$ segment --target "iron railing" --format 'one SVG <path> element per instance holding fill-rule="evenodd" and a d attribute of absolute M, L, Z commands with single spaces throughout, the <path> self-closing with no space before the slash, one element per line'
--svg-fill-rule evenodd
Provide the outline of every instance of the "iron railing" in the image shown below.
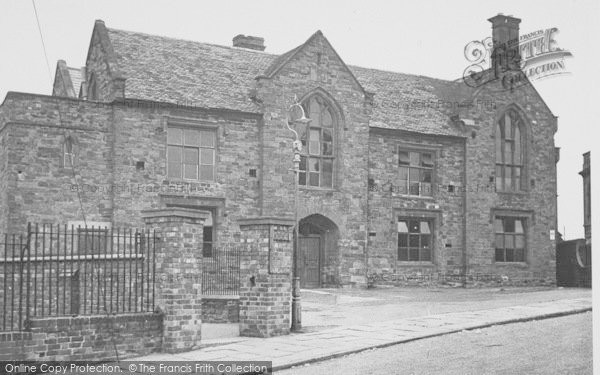
<path fill-rule="evenodd" d="M 33 317 L 73 316 L 80 315 L 151 312 L 155 310 L 155 283 L 156 279 L 155 248 L 156 236 L 153 231 L 132 229 L 88 227 L 42 224 L 28 224 L 27 234 L 5 234 L 0 240 L 0 327 L 2 331 L 18 331 L 26 328 L 26 322 Z"/>
<path fill-rule="evenodd" d="M 240 266 L 241 248 L 240 244 L 213 244 L 210 255 L 202 258 L 202 295 L 238 295 L 240 283 Z"/>

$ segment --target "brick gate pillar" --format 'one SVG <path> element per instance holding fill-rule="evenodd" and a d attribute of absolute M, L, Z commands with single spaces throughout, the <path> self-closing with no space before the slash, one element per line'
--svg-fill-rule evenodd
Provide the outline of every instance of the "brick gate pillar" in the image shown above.
<path fill-rule="evenodd" d="M 239 220 L 242 242 L 246 243 L 242 251 L 240 270 L 240 309 L 239 313 L 240 331 L 241 336 L 262 337 L 268 337 L 289 334 L 290 328 L 291 298 L 291 279 L 293 244 L 293 219 L 272 217 L 259 217 Z"/>
<path fill-rule="evenodd" d="M 201 279 L 203 226 L 204 222 L 209 216 L 210 212 L 181 208 L 167 208 L 142 211 L 142 216 L 148 228 L 155 229 L 158 237 L 155 244 L 156 256 L 156 299 L 155 303 L 162 311 L 164 315 L 163 328 L 163 351 L 174 353 L 192 349 L 200 345 L 201 331 Z"/>

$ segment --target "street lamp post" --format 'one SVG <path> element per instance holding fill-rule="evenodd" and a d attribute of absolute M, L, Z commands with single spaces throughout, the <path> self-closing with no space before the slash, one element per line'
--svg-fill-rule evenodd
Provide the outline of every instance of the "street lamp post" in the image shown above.
<path fill-rule="evenodd" d="M 297 97 L 295 97 L 295 103 L 288 108 L 288 112 L 285 123 L 288 129 L 293 132 L 295 138 L 292 145 L 293 152 L 294 178 L 294 239 L 292 273 L 292 303 L 291 330 L 295 332 L 300 331 L 302 327 L 301 320 L 301 308 L 300 285 L 300 279 L 298 275 L 298 254 L 299 250 L 298 246 L 299 242 L 298 200 L 299 192 L 299 178 L 302 144 L 298 136 L 298 132 L 290 127 L 290 114 L 294 108 L 298 108 L 301 113 L 301 118 L 294 120 L 293 118 L 291 122 L 297 122 L 301 124 L 307 124 L 311 120 L 306 118 L 304 109 L 298 102 Z"/>

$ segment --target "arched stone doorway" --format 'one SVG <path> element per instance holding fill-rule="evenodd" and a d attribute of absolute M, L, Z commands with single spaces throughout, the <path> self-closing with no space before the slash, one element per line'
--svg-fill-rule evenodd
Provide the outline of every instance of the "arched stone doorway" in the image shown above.
<path fill-rule="evenodd" d="M 337 270 L 339 230 L 336 224 L 325 216 L 318 214 L 313 214 L 302 219 L 299 226 L 298 259 L 298 273 L 302 288 L 319 288 L 325 286 L 334 286 L 338 284 Z"/>

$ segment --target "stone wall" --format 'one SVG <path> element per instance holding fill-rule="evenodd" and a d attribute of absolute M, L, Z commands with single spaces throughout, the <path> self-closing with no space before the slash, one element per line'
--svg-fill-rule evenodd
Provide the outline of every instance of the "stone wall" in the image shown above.
<path fill-rule="evenodd" d="M 239 322 L 239 296 L 202 296 L 202 323 L 235 323 Z"/>
<path fill-rule="evenodd" d="M 337 114 L 338 127 L 335 131 L 334 152 L 335 156 L 333 189 L 311 188 L 300 188 L 299 219 L 314 214 L 320 214 L 335 222 L 340 234 L 338 245 L 337 261 L 331 266 L 337 273 L 335 282 L 347 285 L 366 285 L 365 249 L 366 233 L 366 201 L 368 168 L 367 161 L 369 121 L 368 114 L 369 106 L 363 89 L 322 34 L 317 31 L 280 69 L 270 76 L 259 78 L 257 82 L 257 95 L 263 104 L 264 120 L 261 136 L 262 156 L 261 203 L 262 215 L 293 215 L 294 193 L 294 175 L 290 170 L 292 166 L 292 147 L 293 135 L 285 126 L 286 112 L 296 95 L 300 101 L 315 94 L 327 100 Z"/>
<path fill-rule="evenodd" d="M 464 141 L 459 138 L 425 136 L 383 129 L 372 129 L 369 144 L 369 176 L 371 183 L 369 194 L 369 266 L 370 274 L 377 279 L 378 284 L 400 284 L 404 281 L 421 279 L 422 283 L 433 283 L 437 277 L 431 280 L 432 275 L 462 271 L 464 245 L 463 240 L 464 221 L 463 190 Z M 425 217 L 433 220 L 433 253 L 431 262 L 399 261 L 397 246 L 397 220 L 399 216 L 404 217 Z M 399 180 L 398 147 L 413 150 L 428 150 L 435 155 L 431 197 L 422 196 L 418 197 L 408 195 Z"/>
<path fill-rule="evenodd" d="M 2 151 L 8 155 L 6 168 L 0 167 L 0 201 L 8 215 L 1 218 L 5 223 L 3 232 L 23 232 L 28 221 L 40 223 L 62 223 L 86 220 L 116 226 L 142 226 L 140 210 L 170 206 L 216 209 L 216 240 L 231 243 L 238 232 L 235 223 L 238 218 L 256 215 L 258 211 L 259 179 L 250 175 L 250 169 L 256 169 L 260 175 L 257 116 L 178 108 L 164 108 L 141 102 L 106 104 L 27 94 L 9 93 L 3 107 L 8 114 L 1 132 Z M 189 126 L 211 126 L 217 130 L 216 181 L 186 181 L 166 178 L 166 126 L 173 122 L 184 122 Z M 75 169 L 64 167 L 62 148 L 66 135 L 75 139 Z M 141 169 L 138 162 L 145 163 Z"/>
<path fill-rule="evenodd" d="M 554 137 L 557 128 L 556 119 L 531 84 L 524 84 L 510 90 L 503 87 L 499 80 L 483 86 L 473 101 L 493 103 L 493 106 L 474 106 L 467 115 L 474 120 L 476 125 L 467 140 L 467 164 L 466 169 L 468 190 L 466 212 L 468 273 L 497 274 L 514 281 L 527 279 L 531 283 L 555 284 L 555 256 L 556 246 L 555 241 L 550 239 L 550 230 L 557 230 L 557 190 L 556 161 Z M 515 108 L 521 113 L 527 129 L 527 141 L 525 147 L 525 156 L 526 166 L 525 181 L 526 189 L 521 192 L 505 193 L 495 191 L 495 157 L 494 146 L 496 122 L 507 108 Z M 494 262 L 494 237 L 493 214 L 501 210 L 507 213 L 511 211 L 524 215 L 529 215 L 526 231 L 526 263 L 503 263 Z"/>
<path fill-rule="evenodd" d="M 31 320 L 31 330 L 27 332 L 0 332 L 0 361 L 30 360 L 59 361 L 91 360 L 104 361 L 110 361 L 148 354 L 160 350 L 162 343 L 162 314 L 144 313 L 105 316 L 101 315 L 69 317 L 35 318 Z"/>

